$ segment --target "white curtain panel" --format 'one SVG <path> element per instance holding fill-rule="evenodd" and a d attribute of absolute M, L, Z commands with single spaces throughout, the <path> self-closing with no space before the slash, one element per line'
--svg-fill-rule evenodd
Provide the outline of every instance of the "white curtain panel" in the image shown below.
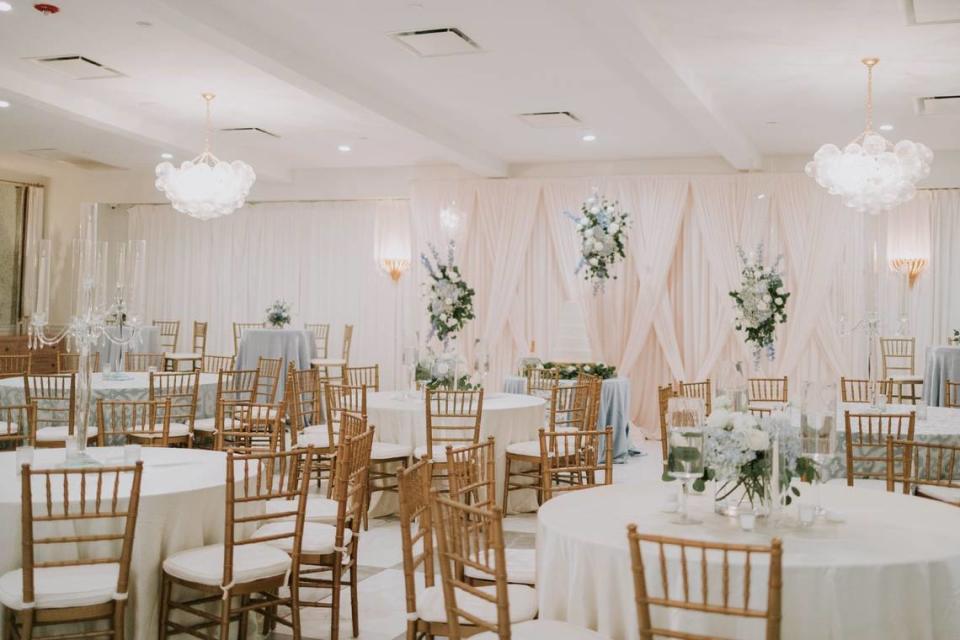
<path fill-rule="evenodd" d="M 330 352 L 340 353 L 344 324 L 355 325 L 350 361 L 356 365 L 381 364 L 383 385 L 391 389 L 395 378 L 395 346 L 399 340 L 401 300 L 414 298 L 409 277 L 396 284 L 378 268 L 373 256 L 377 214 L 384 215 L 384 203 L 359 201 L 353 202 L 284 203 L 248 205 L 231 215 L 204 223 L 174 211 L 168 206 L 138 206 L 130 209 L 129 238 L 147 240 L 147 285 L 145 317 L 149 320 L 177 320 L 181 321 L 180 345 L 189 345 L 193 320 L 209 321 L 208 354 L 233 354 L 232 322 L 262 322 L 269 304 L 281 297 L 291 304 L 294 328 L 320 322 L 331 323 Z M 397 203 L 398 215 L 406 215 L 406 202 Z"/>

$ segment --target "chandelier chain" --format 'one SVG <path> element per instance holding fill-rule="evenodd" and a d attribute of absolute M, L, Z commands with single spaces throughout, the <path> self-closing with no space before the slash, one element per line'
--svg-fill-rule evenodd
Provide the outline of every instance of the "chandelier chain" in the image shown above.
<path fill-rule="evenodd" d="M 209 93 L 205 93 L 201 95 L 205 101 L 206 108 L 205 127 L 205 146 L 204 148 L 205 154 L 211 154 L 212 121 L 211 123 L 211 101 L 215 98 L 215 94 Z"/>
<path fill-rule="evenodd" d="M 879 58 L 866 58 L 861 61 L 867 68 L 867 85 L 865 133 L 873 133 L 873 99 L 872 95 L 873 83 L 873 68 L 879 62 Z"/>

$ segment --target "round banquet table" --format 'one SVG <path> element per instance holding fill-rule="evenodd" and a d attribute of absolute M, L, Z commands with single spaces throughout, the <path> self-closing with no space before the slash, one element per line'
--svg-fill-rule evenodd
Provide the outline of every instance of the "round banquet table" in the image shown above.
<path fill-rule="evenodd" d="M 240 340 L 236 360 L 236 370 L 247 370 L 258 369 L 258 358 L 282 358 L 282 365 L 277 394 L 278 398 L 284 398 L 285 381 L 288 364 L 292 362 L 297 370 L 309 369 L 311 359 L 316 358 L 316 347 L 313 335 L 310 331 L 282 328 L 252 328 L 243 330 Z"/>
<path fill-rule="evenodd" d="M 160 572 L 163 559 L 179 551 L 223 541 L 225 514 L 225 453 L 193 449 L 146 448 L 142 450 L 143 468 L 140 503 L 131 561 L 128 609 L 126 616 L 127 637 L 141 639 L 156 638 L 159 610 Z M 20 478 L 16 473 L 15 452 L 2 452 L 0 456 L 0 520 L 4 525 L 0 530 L 0 574 L 21 568 L 20 503 Z M 49 468 L 63 463 L 64 449 L 37 449 L 34 464 L 36 468 Z M 93 456 L 107 465 L 123 465 L 123 447 L 87 448 Z M 77 550 L 55 545 L 61 553 L 75 554 Z M 120 490 L 121 499 L 129 496 L 129 484 Z"/>
<path fill-rule="evenodd" d="M 798 528 L 794 508 L 787 508 L 785 524 L 775 530 L 762 525 L 752 532 L 742 532 L 734 520 L 712 513 L 712 495 L 690 497 L 690 513 L 704 522 L 698 525 L 671 525 L 673 515 L 662 511 L 669 495 L 676 495 L 676 482 L 645 485 L 615 485 L 570 493 L 545 503 L 538 513 L 537 554 L 537 587 L 541 619 L 560 619 L 595 630 L 614 639 L 635 639 L 639 636 L 626 527 L 636 522 L 641 533 L 744 544 L 767 544 L 775 536 L 783 540 L 782 639 L 893 640 L 954 640 L 960 636 L 960 508 L 911 496 L 828 484 L 822 487 L 823 506 L 843 513 L 844 523 L 818 522 L 810 528 Z M 678 612 L 651 607 L 655 624 L 664 624 L 668 614 L 674 627 L 690 632 L 748 639 L 762 638 L 758 622 L 715 616 L 708 621 L 689 611 L 682 616 L 683 626 L 677 626 Z M 766 601 L 767 567 L 759 560 L 753 562 L 752 605 L 763 609 Z M 662 594 L 657 550 L 648 546 L 643 548 L 648 584 L 654 597 Z M 731 564 L 739 556 L 741 567 L 731 567 L 731 604 L 742 603 L 742 556 L 731 555 Z M 688 556 L 692 600 L 699 598 L 700 555 Z M 709 560 L 711 603 L 720 596 L 720 563 Z M 679 559 L 668 554 L 671 591 L 680 596 Z"/>
<path fill-rule="evenodd" d="M 88 416 L 91 424 L 96 424 L 96 403 L 97 399 L 114 400 L 145 400 L 149 398 L 149 372 L 129 372 L 124 374 L 130 379 L 118 380 L 106 379 L 103 373 L 93 373 L 92 378 L 93 391 Z M 196 418 L 205 418 L 215 416 L 216 392 L 218 376 L 215 374 L 201 373 L 198 393 Z M 0 405 L 15 405 L 24 403 L 25 400 L 22 377 L 0 379 Z"/>
<path fill-rule="evenodd" d="M 493 393 L 485 394 L 481 417 L 480 442 L 491 436 L 495 438 L 497 494 L 498 501 L 501 495 L 506 448 L 509 444 L 537 440 L 538 431 L 544 424 L 545 401 L 541 398 L 518 394 Z M 367 401 L 368 424 L 376 427 L 376 439 L 380 441 L 417 447 L 426 445 L 425 401 L 419 398 L 407 398 L 400 392 L 377 392 L 368 394 Z M 532 511 L 537 508 L 535 491 L 518 491 L 511 494 L 511 507 L 515 510 Z M 396 498 L 392 494 L 378 493 L 381 498 L 373 512 L 377 516 L 395 511 L 397 507 Z"/>
<path fill-rule="evenodd" d="M 930 406 L 943 406 L 945 402 L 944 385 L 945 381 L 960 382 L 960 346 L 927 347 L 925 368 L 923 382 L 923 400 Z"/>

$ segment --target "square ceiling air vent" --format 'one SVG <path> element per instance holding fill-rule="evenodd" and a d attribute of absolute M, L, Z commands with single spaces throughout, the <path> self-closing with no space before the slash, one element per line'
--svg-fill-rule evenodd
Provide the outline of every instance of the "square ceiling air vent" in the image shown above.
<path fill-rule="evenodd" d="M 449 27 L 396 33 L 391 36 L 412 52 L 422 57 L 435 57 L 468 54 L 482 51 L 477 43 L 457 28 Z"/>
<path fill-rule="evenodd" d="M 547 112 L 537 112 L 520 114 L 519 118 L 528 125 L 535 128 L 566 128 L 583 126 L 581 120 L 575 115 L 568 111 L 549 111 Z"/>
<path fill-rule="evenodd" d="M 960 3 L 956 0 L 905 0 L 904 5 L 908 24 L 915 25 L 960 23 Z"/>
<path fill-rule="evenodd" d="M 31 59 L 47 68 L 56 71 L 77 80 L 106 79 L 110 78 L 125 77 L 122 73 L 84 56 L 78 55 L 48 56 Z"/>
<path fill-rule="evenodd" d="M 950 95 L 946 96 L 942 96 L 922 97 L 917 99 L 918 113 L 921 115 L 960 115 L 960 95 Z"/>
<path fill-rule="evenodd" d="M 220 129 L 221 132 L 240 133 L 263 135 L 274 138 L 279 138 L 281 137 L 277 134 L 259 127 L 232 127 L 228 128 L 224 128 Z"/>

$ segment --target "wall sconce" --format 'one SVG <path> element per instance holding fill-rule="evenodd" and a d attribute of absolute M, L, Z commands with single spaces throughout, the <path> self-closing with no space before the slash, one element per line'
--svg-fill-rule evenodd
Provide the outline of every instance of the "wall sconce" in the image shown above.
<path fill-rule="evenodd" d="M 923 258 L 894 258 L 889 261 L 890 269 L 893 271 L 907 276 L 909 287 L 912 289 L 916 281 L 925 269 L 928 263 L 927 259 Z"/>
<path fill-rule="evenodd" d="M 402 276 L 410 267 L 410 260 L 405 258 L 382 258 L 379 263 L 381 270 L 388 274 L 395 283 L 399 281 Z"/>

